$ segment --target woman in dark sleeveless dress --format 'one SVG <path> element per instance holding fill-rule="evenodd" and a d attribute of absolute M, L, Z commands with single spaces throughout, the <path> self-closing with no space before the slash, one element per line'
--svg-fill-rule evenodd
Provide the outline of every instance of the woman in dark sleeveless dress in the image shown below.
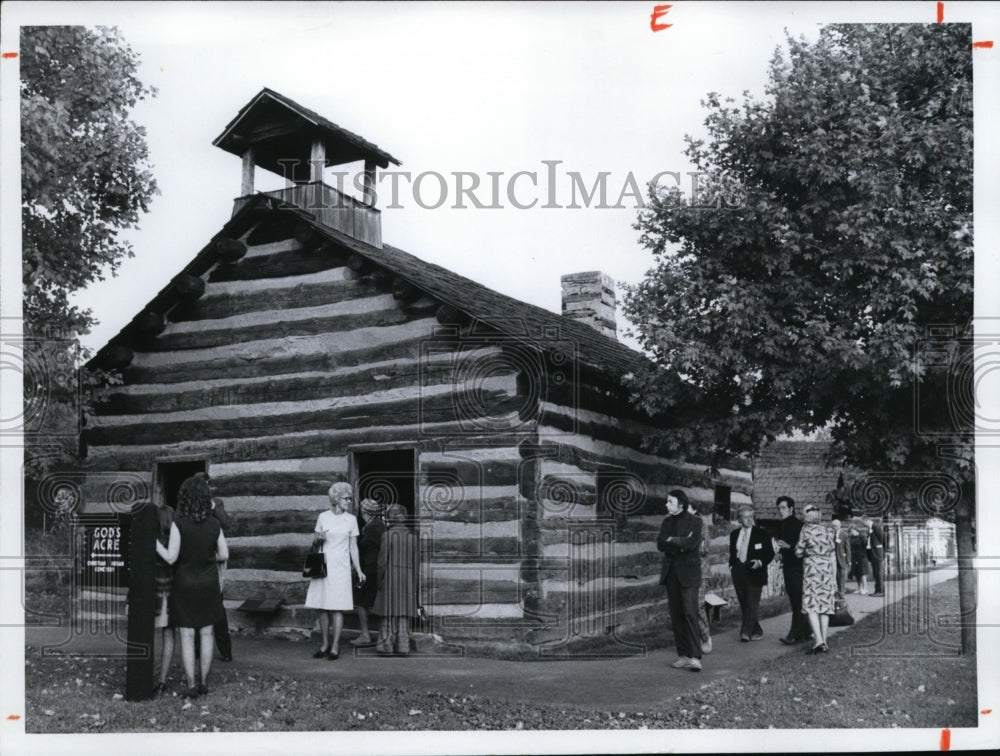
<path fill-rule="evenodd" d="M 366 576 L 377 574 L 378 556 L 382 538 L 386 528 L 382 515 L 384 511 L 383 505 L 372 499 L 364 499 L 361 504 L 360 536 L 358 540 L 359 557 L 362 571 Z M 350 643 L 355 646 L 374 645 L 369 629 L 369 614 L 375 602 L 377 591 L 377 580 L 370 579 L 354 586 L 353 594 L 355 609 L 358 615 L 360 631 L 359 636 Z"/>
<path fill-rule="evenodd" d="M 178 495 L 178 515 L 175 523 L 180 533 L 181 543 L 174 576 L 171 614 L 175 625 L 180 628 L 181 654 L 188 686 L 183 695 L 191 698 L 207 693 L 206 679 L 210 670 L 214 648 L 213 625 L 223 617 L 224 610 L 219 582 L 217 562 L 228 559 L 228 548 L 219 521 L 210 515 L 212 507 L 212 497 L 205 477 L 196 475 L 184 481 Z M 197 683 L 195 672 L 195 635 L 197 630 L 199 645 L 201 682 Z"/>

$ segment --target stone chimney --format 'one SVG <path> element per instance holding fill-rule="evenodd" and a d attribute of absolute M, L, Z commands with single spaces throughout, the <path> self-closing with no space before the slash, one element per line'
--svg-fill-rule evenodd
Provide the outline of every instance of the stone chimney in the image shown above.
<path fill-rule="evenodd" d="M 617 339 L 615 283 L 611 277 L 601 271 L 592 271 L 564 275 L 561 277 L 562 295 L 562 314 L 585 323 L 612 339 Z"/>

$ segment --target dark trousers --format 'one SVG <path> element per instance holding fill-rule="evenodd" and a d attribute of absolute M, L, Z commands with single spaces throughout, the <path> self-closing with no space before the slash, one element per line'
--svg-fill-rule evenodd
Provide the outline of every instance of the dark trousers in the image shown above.
<path fill-rule="evenodd" d="M 848 565 L 842 566 L 838 562 L 836 565 L 836 571 L 837 597 L 843 597 L 848 573 Z"/>
<path fill-rule="evenodd" d="M 224 615 L 223 619 L 214 625 L 214 634 L 217 648 L 222 657 L 232 657 L 232 644 L 227 619 Z"/>
<path fill-rule="evenodd" d="M 806 615 L 802 613 L 803 571 L 801 565 L 790 568 L 783 567 L 783 573 L 785 589 L 792 609 L 792 616 L 790 629 L 788 634 L 792 639 L 806 639 L 811 633 Z"/>
<path fill-rule="evenodd" d="M 698 585 L 687 587 L 681 586 L 673 569 L 667 575 L 666 586 L 671 623 L 678 655 L 684 657 L 701 659 L 702 655 L 698 614 Z"/>
<path fill-rule="evenodd" d="M 763 586 L 751 584 L 748 571 L 743 563 L 737 561 L 732 569 L 732 579 L 737 598 L 740 605 L 742 618 L 740 634 L 750 636 L 763 633 L 759 620 L 759 612 L 760 600 Z"/>
<path fill-rule="evenodd" d="M 867 550 L 867 556 L 870 563 L 875 584 L 874 593 L 883 593 L 882 572 L 882 568 L 881 567 L 882 561 L 878 554 L 872 550 Z"/>

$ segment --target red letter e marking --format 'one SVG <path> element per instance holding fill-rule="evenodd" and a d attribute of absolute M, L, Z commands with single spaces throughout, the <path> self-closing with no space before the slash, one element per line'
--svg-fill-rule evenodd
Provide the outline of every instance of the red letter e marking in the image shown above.
<path fill-rule="evenodd" d="M 672 5 L 659 5 L 654 7 L 653 11 L 651 15 L 650 27 L 653 32 L 661 31 L 672 26 L 672 24 L 662 24 L 657 22 L 659 18 L 667 14 Z"/>

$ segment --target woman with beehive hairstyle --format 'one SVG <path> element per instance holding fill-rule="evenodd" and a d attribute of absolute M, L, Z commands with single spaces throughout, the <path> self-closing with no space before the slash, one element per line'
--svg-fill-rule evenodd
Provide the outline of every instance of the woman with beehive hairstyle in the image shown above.
<path fill-rule="evenodd" d="M 325 657 L 331 661 L 339 658 L 339 644 L 343 623 L 343 612 L 354 609 L 351 576 L 351 566 L 355 569 L 359 583 L 363 584 L 366 578 L 360 564 L 357 540 L 359 533 L 357 518 L 350 512 L 354 489 L 344 481 L 333 484 L 329 490 L 330 509 L 320 514 L 315 527 L 314 545 L 321 545 L 327 569 L 327 577 L 311 579 L 304 606 L 321 610 L 319 618 L 323 646 L 312 656 L 317 659 Z"/>

